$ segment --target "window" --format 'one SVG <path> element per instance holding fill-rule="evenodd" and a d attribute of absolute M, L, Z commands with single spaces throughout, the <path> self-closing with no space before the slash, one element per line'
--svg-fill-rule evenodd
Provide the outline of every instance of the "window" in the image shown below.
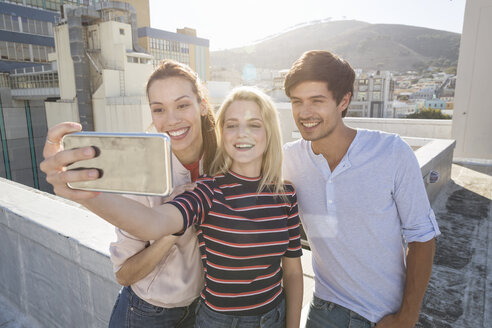
<path fill-rule="evenodd" d="M 12 23 L 11 16 L 9 15 L 5 15 L 5 29 L 9 31 L 13 30 L 12 29 Z"/>
<path fill-rule="evenodd" d="M 3 59 L 8 59 L 8 53 L 7 46 L 7 42 L 3 41 L 0 41 L 0 58 Z"/>
<path fill-rule="evenodd" d="M 27 20 L 28 26 L 28 33 L 30 33 L 35 34 L 36 32 L 35 28 L 35 24 L 34 20 L 30 19 Z"/>
<path fill-rule="evenodd" d="M 47 51 L 48 53 L 48 47 L 40 47 L 40 61 L 43 62 L 47 62 L 48 60 Z"/>
<path fill-rule="evenodd" d="M 20 32 L 19 22 L 18 17 L 14 16 L 11 17 L 12 21 L 12 31 L 16 32 Z"/>
<path fill-rule="evenodd" d="M 42 35 L 42 30 L 41 21 L 36 20 L 35 22 L 34 20 L 35 28 L 35 32 L 33 33 L 37 34 Z"/>
<path fill-rule="evenodd" d="M 119 31 L 120 35 L 125 35 L 125 30 L 122 28 L 120 28 Z"/>
<path fill-rule="evenodd" d="M 40 61 L 40 57 L 39 50 L 40 46 L 34 45 L 32 46 L 33 50 L 33 59 L 35 62 L 39 62 Z"/>
<path fill-rule="evenodd" d="M 15 60 L 16 58 L 15 51 L 15 47 L 14 43 L 10 42 L 7 42 L 8 54 L 8 59 Z"/>
<path fill-rule="evenodd" d="M 24 44 L 22 45 L 23 59 L 25 61 L 29 61 L 31 60 L 29 46 L 28 44 Z"/>
<path fill-rule="evenodd" d="M 51 22 L 47 22 L 48 34 L 50 36 L 54 36 L 53 27 L 53 23 Z"/>
<path fill-rule="evenodd" d="M 28 19 L 24 17 L 22 17 L 22 29 L 24 33 L 30 33 L 28 23 Z"/>
<path fill-rule="evenodd" d="M 44 35 L 49 35 L 48 30 L 48 23 L 44 21 L 42 21 L 40 22 L 41 28 L 41 34 Z"/>

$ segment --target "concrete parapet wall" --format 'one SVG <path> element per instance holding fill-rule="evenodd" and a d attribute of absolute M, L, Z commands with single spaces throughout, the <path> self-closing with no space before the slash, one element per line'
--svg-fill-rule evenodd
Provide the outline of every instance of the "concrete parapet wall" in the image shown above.
<path fill-rule="evenodd" d="M 420 166 L 426 189 L 429 199 L 431 203 L 435 200 L 438 194 L 451 179 L 451 172 L 454 149 L 456 143 L 454 140 L 446 139 L 435 139 L 413 138 L 404 138 L 406 142 L 411 145 L 422 146 L 415 151 L 416 156 Z M 431 171 L 438 172 L 440 176 L 438 181 L 430 184 L 427 178 Z"/>
<path fill-rule="evenodd" d="M 452 120 L 441 120 L 419 119 L 395 119 L 373 118 L 361 118 L 347 117 L 343 120 L 349 127 L 375 130 L 379 130 L 391 133 L 395 133 L 403 136 L 425 138 L 450 139 L 452 138 Z"/>
<path fill-rule="evenodd" d="M 120 287 L 115 281 L 108 253 L 108 245 L 114 238 L 114 227 L 76 204 L 4 179 L 0 179 L 0 296 L 7 299 L 23 313 L 39 322 L 41 327 L 107 327 L 110 313 Z"/>
<path fill-rule="evenodd" d="M 390 133 L 395 133 L 405 137 L 431 138 L 440 139 L 452 139 L 452 120 L 409 119 L 385 118 L 366 118 L 346 117 L 344 120 L 345 124 L 353 128 L 357 128 L 373 130 L 379 130 Z M 274 103 L 279 113 L 279 118 L 281 123 L 282 137 L 284 143 L 293 141 L 301 137 L 292 115 L 291 103 Z"/>

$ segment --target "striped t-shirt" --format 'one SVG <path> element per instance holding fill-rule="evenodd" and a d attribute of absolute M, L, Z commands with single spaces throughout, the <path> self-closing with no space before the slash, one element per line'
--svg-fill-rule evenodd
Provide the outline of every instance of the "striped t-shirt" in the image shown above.
<path fill-rule="evenodd" d="M 281 197 L 266 188 L 258 194 L 257 189 L 261 178 L 246 178 L 230 171 L 228 174 L 211 177 L 202 177 L 196 181 L 197 186 L 193 191 L 182 194 L 170 202 L 179 209 L 183 216 L 185 229 L 196 223 L 205 274 L 205 286 L 200 296 L 210 309 L 232 315 L 257 315 L 265 313 L 272 309 L 281 301 L 282 289 L 281 284 L 282 276 L 281 257 L 300 257 L 302 253 L 300 239 L 298 208 L 295 190 L 291 184 L 285 184 L 285 197 Z"/>

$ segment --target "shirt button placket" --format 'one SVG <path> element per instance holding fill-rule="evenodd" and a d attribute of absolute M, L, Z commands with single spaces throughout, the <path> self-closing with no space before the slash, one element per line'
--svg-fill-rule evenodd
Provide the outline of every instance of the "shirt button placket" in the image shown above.
<path fill-rule="evenodd" d="M 333 206 L 332 208 L 334 193 L 334 188 L 332 176 L 330 176 L 327 181 L 326 184 L 326 200 L 327 208 L 329 211 L 333 210 Z"/>

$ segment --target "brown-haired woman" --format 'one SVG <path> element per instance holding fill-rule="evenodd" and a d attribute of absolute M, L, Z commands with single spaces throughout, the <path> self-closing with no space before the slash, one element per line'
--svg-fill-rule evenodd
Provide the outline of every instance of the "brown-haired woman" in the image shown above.
<path fill-rule="evenodd" d="M 110 251 L 117 280 L 123 285 L 111 315 L 109 327 L 193 327 L 195 320 L 195 312 L 196 300 L 203 286 L 203 274 L 197 238 L 192 228 L 181 236 L 168 236 L 152 241 L 141 240 L 116 227 L 117 241 L 111 244 Z M 174 196 L 192 187 L 182 185 L 192 182 L 201 174 L 208 173 L 217 148 L 216 135 L 214 129 L 215 121 L 213 112 L 207 102 L 203 87 L 196 73 L 187 66 L 171 60 L 163 60 L 149 78 L 146 89 L 151 112 L 153 127 L 159 132 L 166 132 L 171 137 L 173 176 L 174 190 Z M 47 174 L 47 181 L 53 184 L 75 178 L 72 172 L 66 171 L 56 163 L 54 154 L 60 153 L 59 140 L 64 134 L 80 130 L 80 125 L 63 123 L 50 129 L 44 152 L 45 160 L 41 167 Z M 132 196 L 132 198 L 149 207 L 159 206 L 167 200 L 159 197 Z M 70 198 L 78 198 L 74 194 L 79 192 L 67 188 L 62 190 L 56 189 L 57 194 Z"/>

